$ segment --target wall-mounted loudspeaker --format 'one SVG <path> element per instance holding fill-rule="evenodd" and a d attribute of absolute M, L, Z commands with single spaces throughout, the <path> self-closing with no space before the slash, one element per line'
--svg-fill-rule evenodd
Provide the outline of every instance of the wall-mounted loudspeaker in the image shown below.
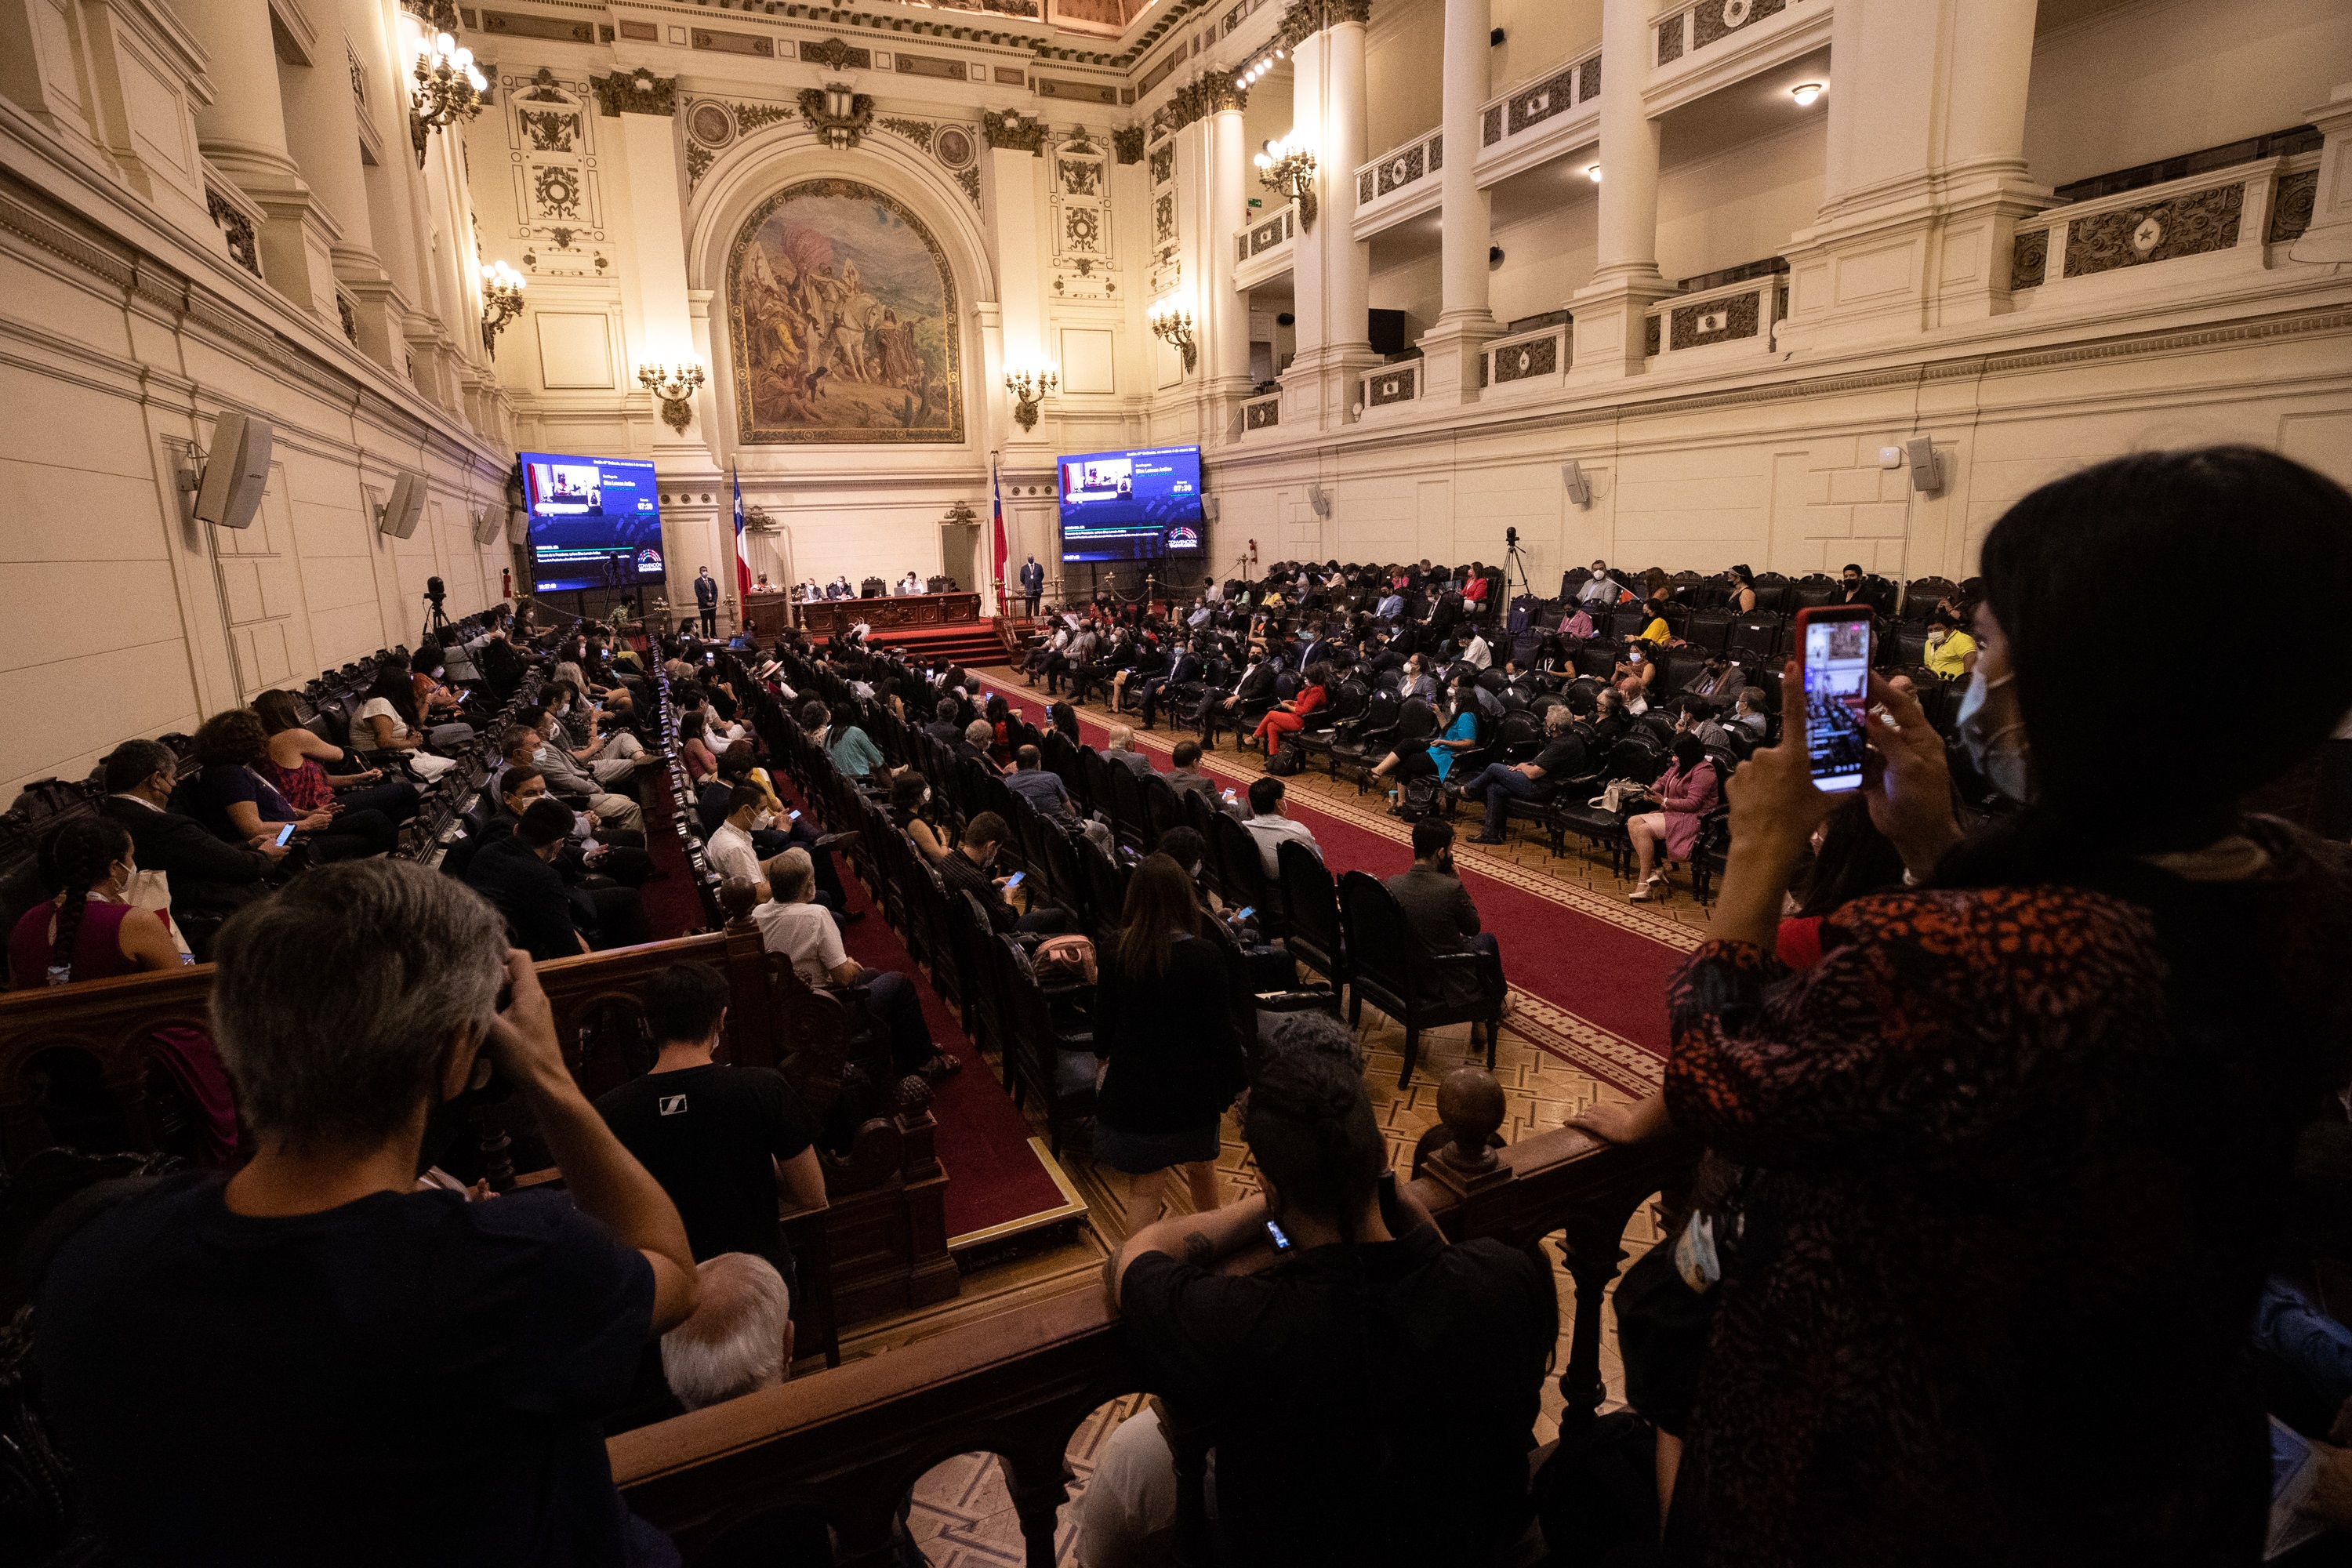
<path fill-rule="evenodd" d="M 397 475 L 389 496 L 379 510 L 379 532 L 404 540 L 410 538 L 416 529 L 425 500 L 428 481 L 423 475 L 404 470 Z"/>
<path fill-rule="evenodd" d="M 266 489 L 274 445 L 274 430 L 268 421 L 227 409 L 217 417 L 205 466 L 197 485 L 194 515 L 199 521 L 241 531 L 251 525 Z"/>
<path fill-rule="evenodd" d="M 485 547 L 494 542 L 504 531 L 505 521 L 503 511 L 485 507 L 476 509 L 473 513 L 473 542 L 478 547 Z"/>
<path fill-rule="evenodd" d="M 1318 517 L 1327 519 L 1331 515 L 1332 500 L 1328 492 L 1319 485 L 1310 485 L 1307 495 L 1310 506 Z"/>
<path fill-rule="evenodd" d="M 1221 510 L 1220 499 L 1214 496 L 1203 496 L 1201 500 L 1202 514 L 1204 521 L 1213 523 L 1218 521 Z"/>
<path fill-rule="evenodd" d="M 1931 492 L 1940 489 L 1943 483 L 1942 460 L 1934 449 L 1932 437 L 1919 437 L 1907 441 L 1906 447 L 1912 486 L 1917 491 Z"/>
<path fill-rule="evenodd" d="M 1562 473 L 1566 494 L 1570 502 L 1580 507 L 1589 506 L 1591 497 L 1591 482 L 1582 475 L 1580 461 L 1571 458 L 1563 465 Z"/>
<path fill-rule="evenodd" d="M 529 514 L 520 506 L 509 507 L 507 514 L 506 533 L 508 542 L 514 545 L 523 545 L 529 542 Z"/>

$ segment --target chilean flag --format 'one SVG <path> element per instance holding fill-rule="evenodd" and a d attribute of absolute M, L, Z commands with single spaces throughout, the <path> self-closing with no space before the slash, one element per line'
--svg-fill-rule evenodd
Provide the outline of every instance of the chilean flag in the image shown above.
<path fill-rule="evenodd" d="M 749 560 L 749 546 L 745 530 L 745 515 L 740 483 L 740 472 L 730 468 L 730 476 L 733 481 L 733 517 L 739 602 L 739 605 L 746 605 L 752 582 L 752 574 Z"/>
<path fill-rule="evenodd" d="M 1005 614 L 1004 569 L 1008 555 L 1007 541 L 1002 504 L 1001 481 L 992 462 L 992 552 L 993 577 L 999 615 Z"/>

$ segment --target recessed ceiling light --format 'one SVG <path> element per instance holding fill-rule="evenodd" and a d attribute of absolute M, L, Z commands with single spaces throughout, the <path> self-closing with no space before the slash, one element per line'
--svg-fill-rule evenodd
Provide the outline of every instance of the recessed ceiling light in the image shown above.
<path fill-rule="evenodd" d="M 1816 82 L 1807 82 L 1791 89 L 1791 97 L 1799 107 L 1809 107 L 1819 98 L 1824 89 L 1823 85 Z"/>
<path fill-rule="evenodd" d="M 1590 180 L 1596 184 L 1601 183 L 1602 176 L 1601 167 L 1598 163 L 1589 166 L 1586 172 Z"/>

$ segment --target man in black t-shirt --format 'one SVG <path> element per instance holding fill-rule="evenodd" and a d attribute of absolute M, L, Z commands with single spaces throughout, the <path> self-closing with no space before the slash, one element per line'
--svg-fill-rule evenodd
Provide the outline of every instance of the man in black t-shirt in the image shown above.
<path fill-rule="evenodd" d="M 1528 1253 L 1489 1239 L 1449 1246 L 1408 1192 L 1381 1193 L 1387 1151 L 1357 1072 L 1347 1063 L 1311 1052 L 1282 1052 L 1265 1062 L 1253 1083 L 1244 1130 L 1265 1193 L 1206 1215 L 1170 1217 L 1135 1233 L 1110 1263 L 1112 1283 L 1148 1390 L 1160 1395 L 1178 1426 L 1205 1425 L 1214 1450 L 1214 1504 L 1220 1563 L 1297 1568 L 1437 1563 L 1475 1568 L 1501 1560 L 1528 1532 L 1527 1463 L 1544 1373 L 1559 1331 L 1549 1270 Z M 1216 1272 L 1218 1261 L 1265 1241 L 1278 1226 L 1289 1248 L 1273 1267 L 1252 1275 Z"/>
<path fill-rule="evenodd" d="M 1581 689 L 1570 690 L 1567 700 L 1546 710 L 1545 744 L 1532 760 L 1517 764 L 1496 762 L 1462 786 L 1463 797 L 1485 803 L 1485 823 L 1481 833 L 1473 842 L 1492 845 L 1505 842 L 1503 831 L 1508 801 L 1549 795 L 1560 781 L 1585 773 L 1590 769 L 1589 750 L 1574 725 L 1577 721 L 1590 721 L 1594 711 L 1594 698 Z"/>
<path fill-rule="evenodd" d="M 779 1197 L 796 1209 L 824 1206 L 824 1185 L 811 1120 L 782 1077 L 772 1069 L 717 1065 L 713 1059 L 724 1026 L 730 993 L 724 977 L 706 964 L 674 964 L 648 980 L 642 996 L 648 1027 L 660 1057 L 647 1075 L 608 1091 L 595 1107 L 623 1144 L 650 1171 L 678 1207 L 697 1262 L 728 1252 L 749 1252 L 772 1262 L 795 1291 L 798 1281 L 780 1223 Z"/>
<path fill-rule="evenodd" d="M 691 1314 L 698 1287 L 684 1226 L 663 1190 L 613 1136 L 569 1077 L 550 1010 L 526 954 L 505 948 L 499 914 L 456 880 L 411 863 L 373 858 L 315 868 L 228 921 L 214 946 L 213 1030 L 257 1146 L 235 1176 L 189 1172 L 130 1194 L 80 1226 L 37 1281 L 37 1362 L 45 1409 L 84 1485 L 110 1562 L 604 1567 L 677 1561 L 669 1543 L 622 1508 L 597 1421 L 625 1398 L 645 1344 Z M 476 1201 L 446 1189 L 415 1190 L 425 1148 L 485 1053 L 530 1110 L 569 1186 Z"/>

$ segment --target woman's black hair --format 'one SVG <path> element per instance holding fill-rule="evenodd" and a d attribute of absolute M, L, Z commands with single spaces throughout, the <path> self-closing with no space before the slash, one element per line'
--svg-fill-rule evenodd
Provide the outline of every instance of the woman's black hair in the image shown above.
<path fill-rule="evenodd" d="M 415 702 L 412 669 L 405 660 L 388 657 L 380 662 L 377 671 L 365 694 L 365 700 L 383 698 L 390 703 L 404 726 L 413 731 L 418 727 L 418 713 Z"/>
<path fill-rule="evenodd" d="M 1906 869 L 1900 854 L 1870 818 L 1867 798 L 1858 792 L 1843 797 L 1824 820 L 1821 832 L 1821 843 L 1802 888 L 1796 914 L 1806 918 L 1826 916 L 1856 898 L 1900 885 Z"/>
<path fill-rule="evenodd" d="M 1695 732 L 1685 731 L 1675 737 L 1671 749 L 1673 761 L 1686 771 L 1695 769 L 1706 760 L 1706 747 Z"/>
<path fill-rule="evenodd" d="M 1068 702 L 1055 702 L 1048 710 L 1049 721 L 1052 728 L 1062 732 L 1075 743 L 1080 740 L 1079 722 L 1074 708 Z"/>
<path fill-rule="evenodd" d="M 42 841 L 37 855 L 37 872 L 51 897 L 61 892 L 66 896 L 57 913 L 49 964 L 70 980 L 73 957 L 89 889 L 105 878 L 110 864 L 131 855 L 131 834 L 113 818 L 94 816 L 76 818 L 61 825 Z"/>
<path fill-rule="evenodd" d="M 2332 480 L 2275 453 L 2243 446 L 2127 455 L 2043 485 L 2013 505 L 1989 533 L 1982 550 L 1982 593 L 2003 635 L 2031 757 L 2034 799 L 1991 844 L 1961 847 L 1942 875 L 1970 881 L 2046 880 L 2074 866 L 2206 845 L 2231 830 L 2246 793 L 2278 777 L 2324 741 L 2352 705 L 2352 641 L 2324 614 L 2273 617 L 2264 663 L 2278 678 L 2250 682 L 2226 661 L 2186 660 L 2158 682 L 2108 682 L 2100 688 L 2100 722 L 2083 723 L 2084 690 L 2111 661 L 2114 629 L 2176 595 L 2179 565 L 2226 539 L 2243 581 L 2295 583 L 2299 599 L 2318 605 L 2352 600 L 2352 496 Z M 2185 711 L 2200 715 L 2199 744 L 2185 751 L 2178 744 L 2177 718 Z"/>

